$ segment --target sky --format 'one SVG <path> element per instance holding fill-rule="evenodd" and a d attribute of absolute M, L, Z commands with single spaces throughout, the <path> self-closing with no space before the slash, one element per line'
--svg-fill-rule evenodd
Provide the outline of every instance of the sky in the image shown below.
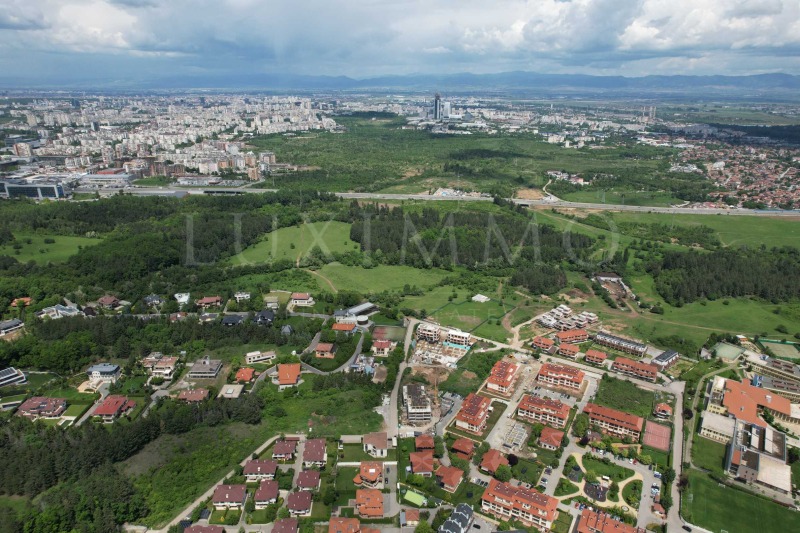
<path fill-rule="evenodd" d="M 537 72 L 637 76 L 653 74 L 717 74 L 740 75 L 776 72 L 800 75 L 800 0 L 323 0 L 0 0 L 0 84 L 81 80 L 124 80 L 193 77 L 218 77 L 271 74 L 347 76 L 357 78 L 418 73 L 492 73 L 520 70 Z"/>

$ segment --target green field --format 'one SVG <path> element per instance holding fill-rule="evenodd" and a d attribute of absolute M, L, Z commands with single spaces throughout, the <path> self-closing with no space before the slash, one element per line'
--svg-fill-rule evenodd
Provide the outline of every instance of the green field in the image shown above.
<path fill-rule="evenodd" d="M 400 129 L 406 124 L 403 118 L 386 115 L 376 117 L 368 116 L 336 117 L 336 121 L 348 129 L 345 134 L 318 132 L 290 137 L 279 135 L 260 136 L 247 141 L 257 149 L 274 151 L 278 160 L 316 167 L 320 170 L 293 173 L 280 176 L 280 186 L 285 188 L 342 191 L 426 192 L 444 186 L 498 193 L 510 197 L 515 188 L 545 185 L 545 171 L 557 169 L 575 173 L 596 172 L 615 174 L 637 172 L 641 175 L 651 175 L 659 168 L 660 158 L 668 156 L 672 150 L 654 150 L 637 146 L 599 150 L 569 150 L 543 141 L 540 136 L 531 134 L 493 135 L 478 133 L 471 135 L 437 135 L 422 131 Z M 639 157 L 629 157 L 633 151 Z"/>
<path fill-rule="evenodd" d="M 503 317 L 512 307 L 507 306 L 495 300 L 484 303 L 460 301 L 453 301 L 435 312 L 432 316 L 436 321 L 444 325 L 456 327 L 465 331 L 472 331 L 482 324 L 487 321 L 495 322 Z M 495 332 L 487 329 L 485 333 L 491 333 L 494 337 Z M 500 327 L 501 332 L 505 332 L 504 328 Z M 505 340 L 505 333 L 503 336 L 500 340 Z"/>
<path fill-rule="evenodd" d="M 654 393 L 640 388 L 629 381 L 604 375 L 604 379 L 600 380 L 598 390 L 594 400 L 596 404 L 601 405 L 622 411 L 637 415 L 644 418 L 651 415 L 655 399 Z"/>
<path fill-rule="evenodd" d="M 317 271 L 321 278 L 317 280 L 321 289 L 330 290 L 329 281 L 336 290 L 345 290 L 356 291 L 364 293 L 401 290 L 406 284 L 422 288 L 426 288 L 438 284 L 447 274 L 444 270 L 434 269 L 423 270 L 408 266 L 382 265 L 367 269 L 359 267 L 352 267 L 336 263 L 329 263 Z"/>
<path fill-rule="evenodd" d="M 92 404 L 99 396 L 98 394 L 82 393 L 78 392 L 76 389 L 70 388 L 63 388 L 59 389 L 51 389 L 43 391 L 40 391 L 40 394 L 47 397 L 58 398 L 65 398 L 69 404 L 75 403 L 88 404 Z"/>
<path fill-rule="evenodd" d="M 22 247 L 16 251 L 11 243 L 0 246 L 0 255 L 7 255 L 13 257 L 21 262 L 33 261 L 40 264 L 65 262 L 69 257 L 77 253 L 81 247 L 89 247 L 100 243 L 102 239 L 59 235 L 23 233 L 14 233 L 16 241 Z M 55 243 L 44 243 L 45 239 L 53 239 Z"/>
<path fill-rule="evenodd" d="M 708 470 L 717 475 L 724 475 L 724 469 L 726 454 L 726 445 L 701 437 L 696 432 L 693 436 L 692 451 L 692 461 L 695 466 Z"/>
<path fill-rule="evenodd" d="M 605 203 L 617 205 L 626 205 L 656 207 L 666 207 L 682 203 L 683 201 L 665 192 L 641 192 L 626 190 L 587 190 L 570 193 L 559 196 L 564 200 L 573 202 L 596 203 Z"/>
<path fill-rule="evenodd" d="M 620 482 L 633 476 L 634 471 L 625 467 L 620 466 L 608 460 L 608 464 L 602 460 L 588 454 L 583 456 L 582 461 L 587 473 L 592 471 L 598 479 L 603 476 L 608 476 L 613 481 Z"/>
<path fill-rule="evenodd" d="M 721 486 L 701 473 L 689 469 L 689 486 L 682 496 L 681 514 L 688 521 L 716 533 L 725 530 L 731 533 L 757 530 L 762 533 L 781 533 L 800 530 L 800 514 L 761 498 L 730 487 Z"/>
<path fill-rule="evenodd" d="M 277 260 L 286 260 L 297 261 L 309 255 L 314 247 L 318 247 L 327 256 L 337 253 L 360 250 L 359 244 L 350 240 L 350 224 L 334 221 L 301 224 L 297 226 L 281 228 L 268 234 L 259 242 L 247 248 L 237 255 L 229 259 L 228 263 L 235 265 L 249 265 L 273 262 Z"/>

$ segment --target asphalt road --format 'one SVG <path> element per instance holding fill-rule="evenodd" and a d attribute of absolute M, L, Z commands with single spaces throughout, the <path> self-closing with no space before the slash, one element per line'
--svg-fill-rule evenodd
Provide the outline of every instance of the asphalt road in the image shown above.
<path fill-rule="evenodd" d="M 654 207 L 597 203 L 584 203 L 564 201 L 551 196 L 547 199 L 535 200 L 507 199 L 515 204 L 531 207 L 551 207 L 572 208 L 676 214 L 773 216 L 800 216 L 800 210 L 773 210 L 665 207 Z M 193 188 L 166 187 L 137 187 L 124 189 L 104 189 L 78 188 L 75 192 L 88 193 L 98 192 L 102 196 L 109 196 L 123 192 L 130 194 L 146 196 L 181 192 L 192 194 L 240 194 L 244 193 L 259 194 L 276 191 L 276 189 L 230 188 L 213 187 Z M 456 196 L 435 196 L 424 194 L 353 193 L 341 192 L 335 196 L 346 199 L 385 200 L 459 201 L 476 202 L 494 201 L 490 197 Z"/>

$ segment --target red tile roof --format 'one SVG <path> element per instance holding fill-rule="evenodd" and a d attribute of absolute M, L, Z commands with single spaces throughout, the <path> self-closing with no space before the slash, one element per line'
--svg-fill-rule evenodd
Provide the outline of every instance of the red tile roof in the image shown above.
<path fill-rule="evenodd" d="M 106 397 L 94 411 L 92 416 L 118 416 L 126 411 L 134 408 L 136 404 L 134 401 L 128 400 L 125 396 L 115 395 L 111 395 Z"/>
<path fill-rule="evenodd" d="M 415 437 L 415 447 L 416 451 L 428 449 L 433 450 L 434 448 L 434 440 L 433 436 L 426 434 Z"/>
<path fill-rule="evenodd" d="M 254 460 L 251 460 L 246 463 L 243 469 L 243 475 L 256 475 L 260 474 L 271 475 L 275 475 L 278 468 L 278 463 L 273 460 L 267 460 L 258 459 Z"/>
<path fill-rule="evenodd" d="M 545 426 L 542 430 L 539 440 L 540 443 L 557 448 L 561 446 L 562 440 L 565 434 L 564 432 L 547 426 Z"/>
<path fill-rule="evenodd" d="M 285 455 L 292 454 L 296 453 L 297 447 L 297 440 L 283 439 L 285 440 L 278 440 L 275 444 L 273 448 L 273 455 Z"/>
<path fill-rule="evenodd" d="M 297 487 L 303 489 L 315 489 L 320 486 L 320 482 L 321 476 L 319 471 L 313 470 L 304 470 L 298 474 L 297 481 Z"/>
<path fill-rule="evenodd" d="M 199 402 L 204 400 L 209 397 L 209 391 L 204 388 L 198 388 L 196 389 L 187 389 L 180 392 L 178 396 L 178 400 L 189 402 Z"/>
<path fill-rule="evenodd" d="M 368 518 L 379 518 L 383 517 L 384 511 L 383 494 L 380 490 L 374 489 L 356 489 L 356 507 L 359 515 Z"/>
<path fill-rule="evenodd" d="M 584 409 L 584 413 L 588 414 L 592 420 L 596 418 L 625 428 L 629 430 L 633 430 L 641 432 L 644 421 L 641 417 L 606 407 L 597 405 L 592 403 L 587 403 Z"/>
<path fill-rule="evenodd" d="M 304 512 L 311 510 L 312 500 L 312 494 L 308 491 L 297 491 L 289 494 L 287 498 L 287 506 L 290 511 Z"/>
<path fill-rule="evenodd" d="M 334 323 L 331 328 L 333 332 L 334 331 L 350 332 L 354 330 L 356 326 L 354 323 Z"/>
<path fill-rule="evenodd" d="M 508 483 L 502 483 L 492 478 L 482 497 L 482 500 L 507 509 L 512 509 L 525 514 L 531 514 L 549 522 L 555 520 L 557 513 L 558 500 L 532 489 L 526 489 L 519 487 L 515 487 Z"/>
<path fill-rule="evenodd" d="M 470 393 L 463 401 L 461 408 L 455 419 L 480 426 L 486 418 L 488 414 L 488 408 L 491 402 L 489 398 L 479 396 L 474 393 Z"/>
<path fill-rule="evenodd" d="M 442 465 L 437 470 L 435 474 L 437 479 L 446 487 L 450 487 L 454 489 L 459 485 L 463 477 L 463 471 L 458 468 L 451 466 L 446 466 Z"/>
<path fill-rule="evenodd" d="M 247 367 L 245 367 L 238 370 L 234 381 L 241 382 L 249 382 L 253 380 L 255 372 L 255 369 Z"/>
<path fill-rule="evenodd" d="M 509 465 L 508 459 L 495 449 L 489 449 L 484 455 L 481 462 L 480 468 L 490 473 L 494 474 L 499 466 L 504 465 Z"/>
<path fill-rule="evenodd" d="M 283 518 L 285 519 L 280 519 L 275 522 L 272 529 L 272 533 L 297 533 L 298 529 L 298 520 L 294 518 Z"/>
<path fill-rule="evenodd" d="M 327 454 L 326 441 L 323 437 L 318 439 L 311 439 L 306 441 L 303 454 L 303 462 L 321 462 L 326 460 L 326 452 Z"/>
<path fill-rule="evenodd" d="M 433 471 L 434 460 L 432 451 L 428 451 L 414 452 L 410 453 L 410 461 L 412 468 L 412 473 L 417 474 L 432 473 Z"/>
<path fill-rule="evenodd" d="M 235 485 L 219 485 L 215 488 L 212 500 L 213 504 L 222 503 L 236 503 L 241 504 L 244 502 L 246 494 L 246 485 L 242 484 Z"/>
<path fill-rule="evenodd" d="M 576 533 L 646 533 L 646 529 L 626 524 L 623 522 L 615 520 L 609 514 L 601 513 L 597 513 L 588 508 L 583 510 L 577 524 Z"/>
<path fill-rule="evenodd" d="M 262 480 L 258 488 L 255 493 L 255 502 L 261 502 L 277 499 L 279 492 L 279 485 L 277 481 L 273 480 Z"/>
<path fill-rule="evenodd" d="M 451 449 L 460 454 L 467 456 L 471 456 L 474 452 L 475 444 L 472 440 L 465 438 L 458 438 L 452 445 Z"/>
<path fill-rule="evenodd" d="M 360 521 L 355 518 L 349 518 L 332 516 L 330 519 L 328 533 L 359 533 L 360 529 Z"/>
<path fill-rule="evenodd" d="M 278 364 L 278 376 L 280 385 L 294 385 L 298 383 L 301 372 L 301 367 L 300 363 L 292 363 L 288 364 Z"/>

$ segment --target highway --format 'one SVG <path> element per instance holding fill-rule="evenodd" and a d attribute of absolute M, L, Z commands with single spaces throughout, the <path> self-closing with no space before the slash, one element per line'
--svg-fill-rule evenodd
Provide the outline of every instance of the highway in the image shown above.
<path fill-rule="evenodd" d="M 551 196 L 538 200 L 528 200 L 511 198 L 507 200 L 516 204 L 532 208 L 560 208 L 676 214 L 752 216 L 785 217 L 800 216 L 800 210 L 773 210 L 706 208 L 674 207 L 654 207 L 614 204 L 569 202 Z M 165 195 L 178 193 L 199 194 L 235 194 L 276 192 L 276 189 L 234 188 L 214 187 L 192 188 L 168 187 L 136 187 L 121 189 L 75 189 L 80 193 L 98 193 L 102 196 L 110 196 L 123 192 L 140 196 Z M 425 194 L 405 194 L 337 192 L 336 196 L 346 199 L 399 201 L 444 201 L 491 202 L 494 198 L 473 196 L 436 196 Z"/>

